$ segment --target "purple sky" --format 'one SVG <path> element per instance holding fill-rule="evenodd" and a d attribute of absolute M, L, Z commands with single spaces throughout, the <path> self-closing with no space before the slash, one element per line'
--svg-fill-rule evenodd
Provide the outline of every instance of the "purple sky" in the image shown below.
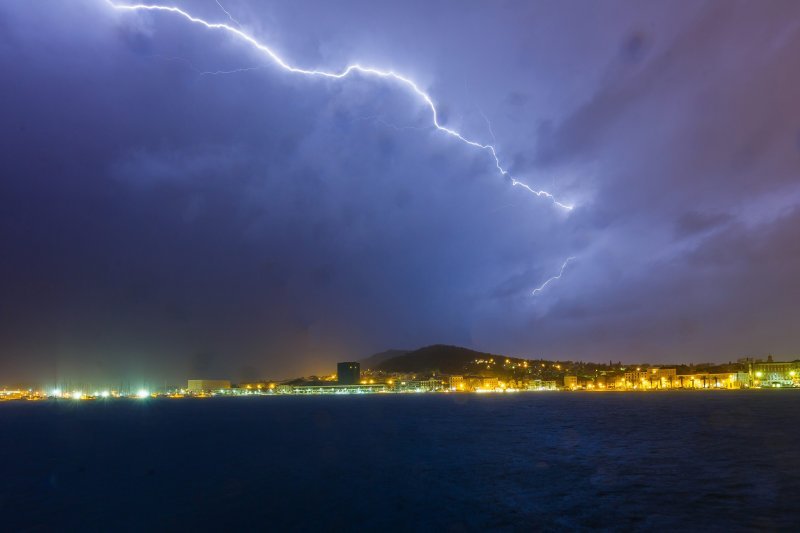
<path fill-rule="evenodd" d="M 283 71 L 239 39 L 189 23 L 175 14 L 118 12 L 101 0 L 44 1 L 7 0 L 0 5 L 0 377 L 25 380 L 227 377 L 236 380 L 333 370 L 335 360 L 360 358 L 376 351 L 442 342 L 520 356 L 607 361 L 728 361 L 747 355 L 794 356 L 800 340 L 800 3 L 795 1 L 627 2 L 551 1 L 221 2 L 244 29 L 296 66 L 334 70 L 354 62 L 398 71 L 415 80 L 436 101 L 442 123 L 480 142 L 493 143 L 511 174 L 576 206 L 570 213 L 530 194 L 497 173 L 492 158 L 432 128 L 429 110 L 398 83 L 360 76 L 344 80 L 313 79 Z M 214 0 L 173 3 L 213 22 L 231 22 Z M 566 257 L 574 257 L 562 276 L 533 297 L 531 291 L 559 272 Z M 231 75 L 203 73 L 260 67 Z"/>

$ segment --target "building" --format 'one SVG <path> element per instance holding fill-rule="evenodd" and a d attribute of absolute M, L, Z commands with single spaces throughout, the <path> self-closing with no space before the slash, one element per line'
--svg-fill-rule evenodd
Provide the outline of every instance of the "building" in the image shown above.
<path fill-rule="evenodd" d="M 455 382 L 451 382 L 456 386 L 458 391 L 476 392 L 477 391 L 483 392 L 500 390 L 500 383 L 497 377 L 471 376 L 455 376 L 458 378 Z"/>
<path fill-rule="evenodd" d="M 339 385 L 359 385 L 361 380 L 360 373 L 360 363 L 356 362 L 341 362 L 337 364 L 337 380 Z"/>
<path fill-rule="evenodd" d="M 311 385 L 291 386 L 289 393 L 294 394 L 355 394 L 376 393 L 387 392 L 387 386 L 384 384 L 356 384 L 350 385 L 339 384 L 335 385 Z"/>
<path fill-rule="evenodd" d="M 676 372 L 676 368 L 657 368 L 641 369 L 624 373 L 624 386 L 618 388 L 649 389 L 664 389 L 673 387 L 677 378 Z"/>
<path fill-rule="evenodd" d="M 441 380 L 431 378 L 424 380 L 420 380 L 402 381 L 395 384 L 395 390 L 406 392 L 431 392 L 443 390 L 444 386 L 443 381 Z"/>
<path fill-rule="evenodd" d="M 688 375 L 677 375 L 673 386 L 676 388 L 693 389 L 732 389 L 750 387 L 750 379 L 747 372 L 737 372 L 735 373 L 699 373 Z"/>
<path fill-rule="evenodd" d="M 578 387 L 578 380 L 577 376 L 567 375 L 563 377 L 564 383 L 564 388 L 573 390 Z"/>
<path fill-rule="evenodd" d="M 677 376 L 675 368 L 651 368 L 648 380 L 650 388 L 658 388 L 662 389 L 667 388 L 673 388 Z"/>
<path fill-rule="evenodd" d="M 465 391 L 464 377 L 459 375 L 449 376 L 449 386 L 450 390 L 455 391 Z"/>
<path fill-rule="evenodd" d="M 498 378 L 490 377 L 485 377 L 481 379 L 482 382 L 480 386 L 476 388 L 476 390 L 489 391 L 497 391 L 500 387 Z"/>
<path fill-rule="evenodd" d="M 608 376 L 606 379 L 606 389 L 622 390 L 626 389 L 626 383 L 624 375 L 617 374 L 612 376 Z"/>
<path fill-rule="evenodd" d="M 800 386 L 800 360 L 789 362 L 779 362 L 773 361 L 772 356 L 769 356 L 766 362 L 760 361 L 754 362 L 751 366 L 751 378 L 754 386 L 761 387 L 781 387 Z"/>
<path fill-rule="evenodd" d="M 648 372 L 637 369 L 636 371 L 625 372 L 624 376 L 625 388 L 643 388 L 649 376 Z"/>
<path fill-rule="evenodd" d="M 557 390 L 556 381 L 545 381 L 538 379 L 534 379 L 526 382 L 525 388 L 530 391 L 553 390 Z"/>
<path fill-rule="evenodd" d="M 190 392 L 200 393 L 231 389 L 231 382 L 228 380 L 212 379 L 214 380 L 195 379 L 191 380 L 188 380 L 187 390 Z"/>

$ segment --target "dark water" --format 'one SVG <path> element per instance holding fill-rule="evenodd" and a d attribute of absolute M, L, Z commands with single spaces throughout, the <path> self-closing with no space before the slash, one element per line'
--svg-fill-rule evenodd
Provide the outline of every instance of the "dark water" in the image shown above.
<path fill-rule="evenodd" d="M 512 395 L 437 395 L 241 398 L 202 400 L 0 403 L 0 510 L 2 529 L 122 531 L 234 528 L 329 530 L 439 530 L 686 529 L 691 530 L 800 529 L 800 391 L 626 393 L 535 393 Z"/>

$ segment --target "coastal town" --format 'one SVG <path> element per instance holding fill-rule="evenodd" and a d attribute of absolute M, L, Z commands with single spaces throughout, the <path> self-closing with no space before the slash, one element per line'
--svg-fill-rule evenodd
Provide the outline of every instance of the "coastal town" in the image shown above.
<path fill-rule="evenodd" d="M 725 364 L 661 365 L 628 365 L 610 362 L 606 364 L 564 361 L 560 362 L 493 356 L 456 347 L 432 346 L 414 352 L 402 354 L 374 364 L 375 360 L 342 362 L 337 364 L 335 373 L 285 380 L 264 380 L 233 382 L 228 379 L 188 379 L 185 384 L 159 387 L 94 387 L 89 384 L 63 383 L 49 387 L 11 387 L 0 390 L 0 400 L 43 400 L 48 399 L 101 400 L 117 398 L 143 399 L 160 397 L 173 398 L 202 398 L 218 396 L 248 396 L 397 393 L 512 393 L 532 391 L 600 391 L 631 392 L 683 390 L 800 389 L 800 359 L 780 362 L 769 355 L 764 358 L 744 358 Z"/>

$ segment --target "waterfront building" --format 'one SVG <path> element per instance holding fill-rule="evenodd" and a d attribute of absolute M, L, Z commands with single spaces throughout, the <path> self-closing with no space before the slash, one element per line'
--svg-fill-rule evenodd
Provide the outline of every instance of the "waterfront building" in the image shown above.
<path fill-rule="evenodd" d="M 481 390 L 494 391 L 500 389 L 498 378 L 490 377 L 482 378 L 482 385 L 478 388 Z"/>
<path fill-rule="evenodd" d="M 480 391 L 494 391 L 500 389 L 500 383 L 497 377 L 470 376 L 457 376 L 462 379 L 457 381 L 458 390 L 471 392 Z"/>
<path fill-rule="evenodd" d="M 577 376 L 567 375 L 568 376 L 564 376 L 564 388 L 567 389 L 573 390 L 577 388 L 578 386 L 578 380 Z"/>
<path fill-rule="evenodd" d="M 360 363 L 356 362 L 341 362 L 337 364 L 337 380 L 339 385 L 359 385 L 361 380 L 360 369 Z"/>
<path fill-rule="evenodd" d="M 624 375 L 616 375 L 607 382 L 607 388 L 612 388 L 618 390 L 622 390 L 626 389 L 626 381 Z"/>
<path fill-rule="evenodd" d="M 453 375 L 455 376 L 450 376 L 448 382 L 450 390 L 455 391 L 464 391 L 465 389 L 464 377 L 460 375 Z"/>
<path fill-rule="evenodd" d="M 394 389 L 398 391 L 413 392 L 430 392 L 439 391 L 444 389 L 444 383 L 440 380 L 431 378 L 426 380 L 414 380 L 397 382 Z"/>
<path fill-rule="evenodd" d="M 356 384 L 352 385 L 336 384 L 331 385 L 312 385 L 290 386 L 290 393 L 295 394 L 359 394 L 370 393 L 387 392 L 388 389 L 386 384 Z"/>
<path fill-rule="evenodd" d="M 624 388 L 643 389 L 645 388 L 649 378 L 649 372 L 638 369 L 637 370 L 624 373 Z"/>
<path fill-rule="evenodd" d="M 638 368 L 634 371 L 629 371 L 624 374 L 623 382 L 619 388 L 623 388 L 643 390 L 672 388 L 677 377 L 675 368 L 663 368 L 655 367 L 644 370 Z"/>
<path fill-rule="evenodd" d="M 688 389 L 734 389 L 747 387 L 751 386 L 748 372 L 737 372 L 735 373 L 697 373 L 689 375 L 678 375 L 675 380 L 674 387 Z"/>
<path fill-rule="evenodd" d="M 674 382 L 676 378 L 676 368 L 651 368 L 648 378 L 649 389 L 656 388 L 660 389 L 671 388 L 674 386 Z"/>
<path fill-rule="evenodd" d="M 744 388 L 752 386 L 752 379 L 749 373 L 741 370 L 734 373 L 731 377 L 731 382 L 735 385 L 731 388 Z"/>
<path fill-rule="evenodd" d="M 526 390 L 534 390 L 538 391 L 545 390 L 557 390 L 557 386 L 556 381 L 552 380 L 545 380 L 535 379 L 527 382 Z"/>
<path fill-rule="evenodd" d="M 761 361 L 753 362 L 751 366 L 750 376 L 754 386 L 761 387 L 783 387 L 800 386 L 800 360 L 796 360 L 791 362 L 779 362 L 773 361 L 772 356 L 769 356 L 766 362 Z"/>

